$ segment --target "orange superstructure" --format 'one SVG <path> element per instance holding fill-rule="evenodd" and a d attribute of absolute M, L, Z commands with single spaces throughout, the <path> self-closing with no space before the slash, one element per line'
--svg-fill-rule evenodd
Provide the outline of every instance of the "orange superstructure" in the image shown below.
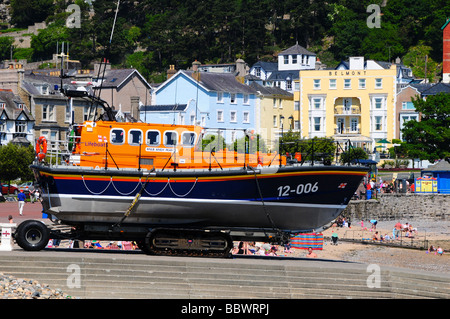
<path fill-rule="evenodd" d="M 72 150 L 71 163 L 78 166 L 98 168 L 110 167 L 144 169 L 205 169 L 239 167 L 247 165 L 254 166 L 262 166 L 279 165 L 280 157 L 277 153 L 271 154 L 260 152 L 253 154 L 246 154 L 245 151 L 239 152 L 222 149 L 213 144 L 205 146 L 202 142 L 204 131 L 203 127 L 188 125 L 176 125 L 102 121 L 86 122 L 82 125 L 76 126 L 69 146 Z M 280 160 L 285 164 L 285 157 Z"/>

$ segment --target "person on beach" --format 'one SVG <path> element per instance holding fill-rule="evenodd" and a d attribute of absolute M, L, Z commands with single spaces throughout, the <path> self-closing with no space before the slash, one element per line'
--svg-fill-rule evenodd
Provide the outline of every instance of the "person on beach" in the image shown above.
<path fill-rule="evenodd" d="M 308 255 L 307 253 L 306 257 L 311 258 L 317 258 L 317 254 L 314 253 L 311 247 L 309 247 L 308 250 Z"/>
<path fill-rule="evenodd" d="M 332 244 L 337 245 L 338 240 L 338 236 L 337 232 L 333 231 L 332 232 L 332 237 L 331 235 L 332 240 Z"/>
<path fill-rule="evenodd" d="M 12 215 L 9 215 L 8 217 L 9 223 L 14 223 Z"/>
<path fill-rule="evenodd" d="M 444 251 L 443 250 L 439 245 L 436 251 L 437 253 L 437 255 L 442 256 Z"/>
<path fill-rule="evenodd" d="M 17 195 L 19 206 L 19 212 L 20 216 L 23 216 L 23 210 L 25 203 L 26 196 L 23 191 L 24 190 L 20 190 L 19 194 Z"/>
<path fill-rule="evenodd" d="M 400 221 L 396 223 L 394 227 L 395 231 L 394 237 L 396 238 L 394 239 L 398 239 L 400 236 L 400 232 L 402 231 L 403 227 L 401 223 L 400 222 Z"/>

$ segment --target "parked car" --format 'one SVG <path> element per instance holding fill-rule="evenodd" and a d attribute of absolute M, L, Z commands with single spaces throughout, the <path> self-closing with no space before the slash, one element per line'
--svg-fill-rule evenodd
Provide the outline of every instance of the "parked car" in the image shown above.
<path fill-rule="evenodd" d="M 18 186 L 19 191 L 22 190 L 23 190 L 26 195 L 29 195 L 29 193 L 34 191 L 34 187 L 33 182 L 27 182 Z"/>
<path fill-rule="evenodd" d="M 20 190 L 16 187 L 12 185 L 5 184 L 1 184 L 1 191 L 2 195 L 12 194 L 17 195 L 19 191 Z M 8 187 L 9 185 L 9 189 L 8 191 Z"/>

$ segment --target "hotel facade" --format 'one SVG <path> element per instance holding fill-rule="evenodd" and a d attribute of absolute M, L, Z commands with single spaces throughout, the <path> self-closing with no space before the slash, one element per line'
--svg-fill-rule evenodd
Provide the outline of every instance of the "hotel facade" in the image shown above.
<path fill-rule="evenodd" d="M 299 105 L 299 111 L 294 114 L 295 119 L 300 125 L 299 129 L 303 138 L 324 137 L 330 137 L 341 143 L 350 142 L 355 147 L 361 147 L 368 151 L 373 151 L 376 143 L 383 139 L 392 140 L 396 127 L 395 109 L 396 101 L 396 66 L 393 64 L 387 68 L 381 66 L 374 61 L 364 61 L 364 57 L 352 57 L 346 67 L 339 67 L 333 70 L 301 70 L 299 77 L 298 90 L 294 91 L 294 103 Z"/>

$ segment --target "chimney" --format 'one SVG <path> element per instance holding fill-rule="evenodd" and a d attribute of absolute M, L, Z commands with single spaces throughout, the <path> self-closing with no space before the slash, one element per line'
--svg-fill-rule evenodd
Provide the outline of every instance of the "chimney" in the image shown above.
<path fill-rule="evenodd" d="M 441 29 L 443 30 L 443 71 L 442 82 L 445 83 L 450 83 L 450 20 L 449 18 Z"/>
<path fill-rule="evenodd" d="M 202 64 L 196 60 L 192 63 L 192 68 L 193 72 L 192 76 L 196 81 L 200 81 L 200 70 L 199 72 L 198 67 Z"/>
<path fill-rule="evenodd" d="M 349 69 L 352 70 L 363 70 L 364 68 L 364 57 L 350 57 L 349 60 Z"/>
<path fill-rule="evenodd" d="M 198 67 L 202 64 L 196 60 L 192 63 L 192 69 L 194 72 L 198 71 Z"/>
<path fill-rule="evenodd" d="M 167 79 L 170 79 L 176 72 L 175 67 L 174 65 L 170 65 L 169 70 L 167 70 Z"/>

